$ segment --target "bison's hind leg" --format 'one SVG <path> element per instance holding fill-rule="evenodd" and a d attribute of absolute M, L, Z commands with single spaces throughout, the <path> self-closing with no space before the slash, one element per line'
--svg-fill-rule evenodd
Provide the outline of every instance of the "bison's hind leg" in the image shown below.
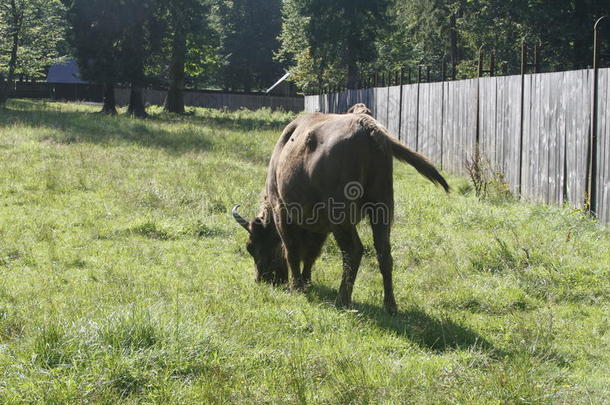
<path fill-rule="evenodd" d="M 337 307 L 343 307 L 351 305 L 351 298 L 353 289 L 363 253 L 364 249 L 355 226 L 351 225 L 336 229 L 333 233 L 343 256 L 343 271 L 342 280 L 336 302 Z"/>
<path fill-rule="evenodd" d="M 393 269 L 393 259 L 391 254 L 390 237 L 391 225 L 387 222 L 371 216 L 370 224 L 372 228 L 374 243 L 381 274 L 382 274 L 384 287 L 384 306 L 389 313 L 394 314 L 397 312 L 397 307 L 393 291 L 392 273 Z"/>

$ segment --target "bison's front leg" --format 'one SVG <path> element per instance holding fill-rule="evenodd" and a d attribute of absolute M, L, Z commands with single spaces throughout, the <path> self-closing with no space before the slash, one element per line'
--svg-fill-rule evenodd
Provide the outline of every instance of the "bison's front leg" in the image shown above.
<path fill-rule="evenodd" d="M 277 228 L 282 242 L 284 252 L 284 256 L 292 277 L 291 286 L 293 289 L 300 290 L 304 290 L 304 283 L 301 274 L 301 239 L 302 230 L 297 226 L 291 223 L 286 216 L 286 210 L 281 210 L 279 219 L 277 224 Z"/>
<path fill-rule="evenodd" d="M 363 253 L 364 249 L 356 229 L 354 225 L 336 230 L 333 233 L 341 251 L 343 256 L 343 276 L 336 303 L 337 307 L 344 307 L 350 305 L 353 288 Z"/>
<path fill-rule="evenodd" d="M 311 270 L 316 260 L 319 256 L 323 245 L 326 239 L 327 235 L 326 233 L 318 234 L 320 233 L 307 233 L 304 238 L 304 246 L 302 247 L 303 253 L 303 269 L 302 274 L 303 280 L 306 286 L 311 285 Z"/>
<path fill-rule="evenodd" d="M 287 262 L 292 276 L 292 280 L 291 287 L 296 290 L 304 290 L 304 284 L 300 269 L 301 261 L 298 247 L 291 245 L 289 246 L 285 246 L 285 253 Z"/>

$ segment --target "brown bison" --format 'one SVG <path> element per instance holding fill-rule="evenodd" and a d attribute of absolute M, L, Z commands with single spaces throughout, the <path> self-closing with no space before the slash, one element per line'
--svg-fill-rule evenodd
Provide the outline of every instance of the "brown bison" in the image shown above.
<path fill-rule="evenodd" d="M 349 305 L 363 250 L 356 226 L 364 217 L 368 217 L 372 228 L 375 248 L 384 284 L 384 306 L 390 312 L 396 311 L 392 282 L 393 261 L 390 246 L 390 235 L 394 204 L 393 193 L 393 157 L 412 165 L 420 174 L 449 191 L 449 186 L 443 177 L 425 157 L 411 150 L 389 135 L 386 129 L 370 116 L 370 111 L 362 104 L 357 104 L 343 115 L 314 113 L 300 116 L 287 126 L 276 145 L 269 164 L 263 202 L 260 212 L 252 222 L 239 215 L 237 205 L 232 212 L 235 220 L 250 233 L 247 248 L 255 263 L 257 281 L 283 283 L 288 281 L 288 268 L 292 277 L 292 287 L 299 289 L 310 283 L 312 267 L 329 233 L 333 234 L 343 255 L 343 275 L 337 299 L 337 306 Z"/>

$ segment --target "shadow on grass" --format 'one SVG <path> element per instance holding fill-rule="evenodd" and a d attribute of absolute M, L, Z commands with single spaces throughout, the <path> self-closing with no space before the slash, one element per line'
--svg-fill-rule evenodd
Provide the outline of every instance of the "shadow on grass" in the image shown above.
<path fill-rule="evenodd" d="M 146 147 L 161 148 L 171 153 L 202 152 L 217 148 L 223 149 L 241 159 L 259 163 L 266 163 L 268 159 L 267 153 L 263 154 L 252 147 L 251 143 L 238 137 L 223 138 L 215 136 L 215 129 L 233 129 L 242 131 L 265 126 L 272 128 L 281 128 L 280 123 L 269 118 L 258 121 L 254 118 L 245 118 L 233 117 L 227 113 L 211 111 L 209 118 L 198 116 L 181 116 L 170 114 L 151 115 L 150 119 L 142 120 L 123 115 L 112 117 L 97 113 L 77 111 L 63 111 L 46 107 L 55 103 L 34 102 L 26 100 L 11 100 L 7 106 L 0 111 L 0 128 L 20 124 L 49 131 L 48 139 L 55 142 L 67 144 L 83 142 L 107 145 L 119 143 L 128 143 Z M 200 125 L 203 130 L 195 132 L 192 128 L 176 126 L 169 131 L 155 124 L 167 124 L 178 123 Z"/>
<path fill-rule="evenodd" d="M 12 101 L 10 106 L 2 111 L 3 118 L 0 122 L 0 127 L 5 127 L 17 124 L 22 124 L 35 128 L 50 130 L 52 134 L 47 137 L 51 141 L 68 144 L 82 142 L 106 145 L 118 142 L 130 143 L 142 146 L 162 148 L 171 152 L 204 151 L 210 148 L 211 142 L 207 137 L 187 131 L 178 131 L 170 132 L 160 128 L 151 128 L 146 121 L 124 116 L 112 117 L 97 113 L 63 111 L 38 108 L 21 108 L 26 102 Z M 15 106 L 19 108 L 10 108 Z"/>
<path fill-rule="evenodd" d="M 502 355 L 485 339 L 469 328 L 460 325 L 449 319 L 439 319 L 431 316 L 419 309 L 410 309 L 406 311 L 400 311 L 395 315 L 389 315 L 384 308 L 364 303 L 354 302 L 351 307 L 381 328 L 395 333 L 410 340 L 425 349 L 440 352 L 456 349 L 479 349 Z M 313 285 L 306 295 L 311 299 L 332 302 L 337 298 L 338 290 L 320 285 Z"/>
<path fill-rule="evenodd" d="M 273 130 L 281 132 L 290 122 L 295 117 L 290 113 L 273 113 L 270 111 L 262 111 L 256 112 L 248 111 L 240 112 L 242 111 L 231 112 L 220 110 L 207 110 L 205 115 L 197 115 L 193 114 L 181 115 L 163 113 L 159 115 L 151 116 L 154 119 L 172 122 L 184 122 L 186 121 L 212 127 L 244 131 L 267 130 Z M 279 119 L 273 115 L 281 115 L 283 119 Z"/>

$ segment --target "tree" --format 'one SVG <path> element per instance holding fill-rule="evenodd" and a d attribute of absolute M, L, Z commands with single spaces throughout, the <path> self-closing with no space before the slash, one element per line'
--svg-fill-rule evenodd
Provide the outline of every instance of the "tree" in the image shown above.
<path fill-rule="evenodd" d="M 143 91 L 145 86 L 153 82 L 155 70 L 163 57 L 163 49 L 164 39 L 167 35 L 168 29 L 167 23 L 164 18 L 164 0 L 114 0 L 120 1 L 121 9 L 119 10 L 122 30 L 121 41 L 117 43 L 118 51 L 118 63 L 122 82 L 130 85 L 131 89 L 128 113 L 138 117 L 146 117 L 147 115 L 143 101 Z"/>
<path fill-rule="evenodd" d="M 166 111 L 176 113 L 184 113 L 184 93 L 186 73 L 196 74 L 201 72 L 201 65 L 206 63 L 207 58 L 197 59 L 207 54 L 214 47 L 217 37 L 210 27 L 209 16 L 210 8 L 206 1 L 200 0 L 166 0 L 164 7 L 166 7 L 166 17 L 168 28 L 168 47 L 169 58 L 168 81 L 169 86 L 165 106 Z"/>
<path fill-rule="evenodd" d="M 223 87 L 230 90 L 242 89 L 248 92 L 254 88 L 265 88 L 271 85 L 282 75 L 283 65 L 273 60 L 273 55 L 280 45 L 277 39 L 281 31 L 281 0 L 224 0 L 219 8 L 222 43 L 220 51 L 226 62 L 221 71 Z"/>
<path fill-rule="evenodd" d="M 146 116 L 142 95 L 143 89 L 148 80 L 146 69 L 158 56 L 161 50 L 161 40 L 165 32 L 157 13 L 159 9 L 157 0 L 67 0 L 69 4 L 68 15 L 72 27 L 70 37 L 75 50 L 80 70 L 84 79 L 105 85 L 106 89 L 103 112 L 115 113 L 114 96 L 114 85 L 122 83 L 129 85 L 131 89 L 128 113 L 140 117 Z"/>
<path fill-rule="evenodd" d="M 442 60 L 457 67 L 457 76 L 462 78 L 476 76 L 479 49 L 488 55 L 492 52 L 496 55 L 497 70 L 503 69 L 503 63 L 509 73 L 519 73 L 521 41 L 525 38 L 530 45 L 541 45 L 541 62 L 545 70 L 553 71 L 588 67 L 591 62 L 592 27 L 596 18 L 610 12 L 610 3 L 593 0 L 557 0 L 553 2 L 542 0 L 393 0 L 389 14 L 391 21 L 390 28 L 377 43 L 380 66 L 401 67 L 407 65 L 431 65 L 439 74 Z"/>
<path fill-rule="evenodd" d="M 0 73 L 4 74 L 9 82 L 13 81 L 16 75 L 23 75 L 36 78 L 43 77 L 47 67 L 60 59 L 59 51 L 60 45 L 64 38 L 66 26 L 64 18 L 65 9 L 59 0 L 0 0 Z"/>
<path fill-rule="evenodd" d="M 118 62 L 119 53 L 116 44 L 121 40 L 121 22 L 119 16 L 116 12 L 117 2 L 105 0 L 73 0 L 68 6 L 68 19 L 71 26 L 69 38 L 74 50 L 82 79 L 104 85 L 104 103 L 102 113 L 116 114 L 116 106 L 114 94 L 114 87 L 121 79 Z"/>
<path fill-rule="evenodd" d="M 283 5 L 284 29 L 294 24 L 303 26 L 302 30 L 306 43 L 294 35 L 295 29 L 290 33 L 282 34 L 282 49 L 279 54 L 280 59 L 292 55 L 291 63 L 299 73 L 306 73 L 306 77 L 295 76 L 301 85 L 313 82 L 316 75 L 319 81 L 326 76 L 334 81 L 344 77 L 348 88 L 355 88 L 358 83 L 361 69 L 367 64 L 374 63 L 377 57 L 376 42 L 387 22 L 386 13 L 390 1 L 384 0 L 286 0 Z"/>

